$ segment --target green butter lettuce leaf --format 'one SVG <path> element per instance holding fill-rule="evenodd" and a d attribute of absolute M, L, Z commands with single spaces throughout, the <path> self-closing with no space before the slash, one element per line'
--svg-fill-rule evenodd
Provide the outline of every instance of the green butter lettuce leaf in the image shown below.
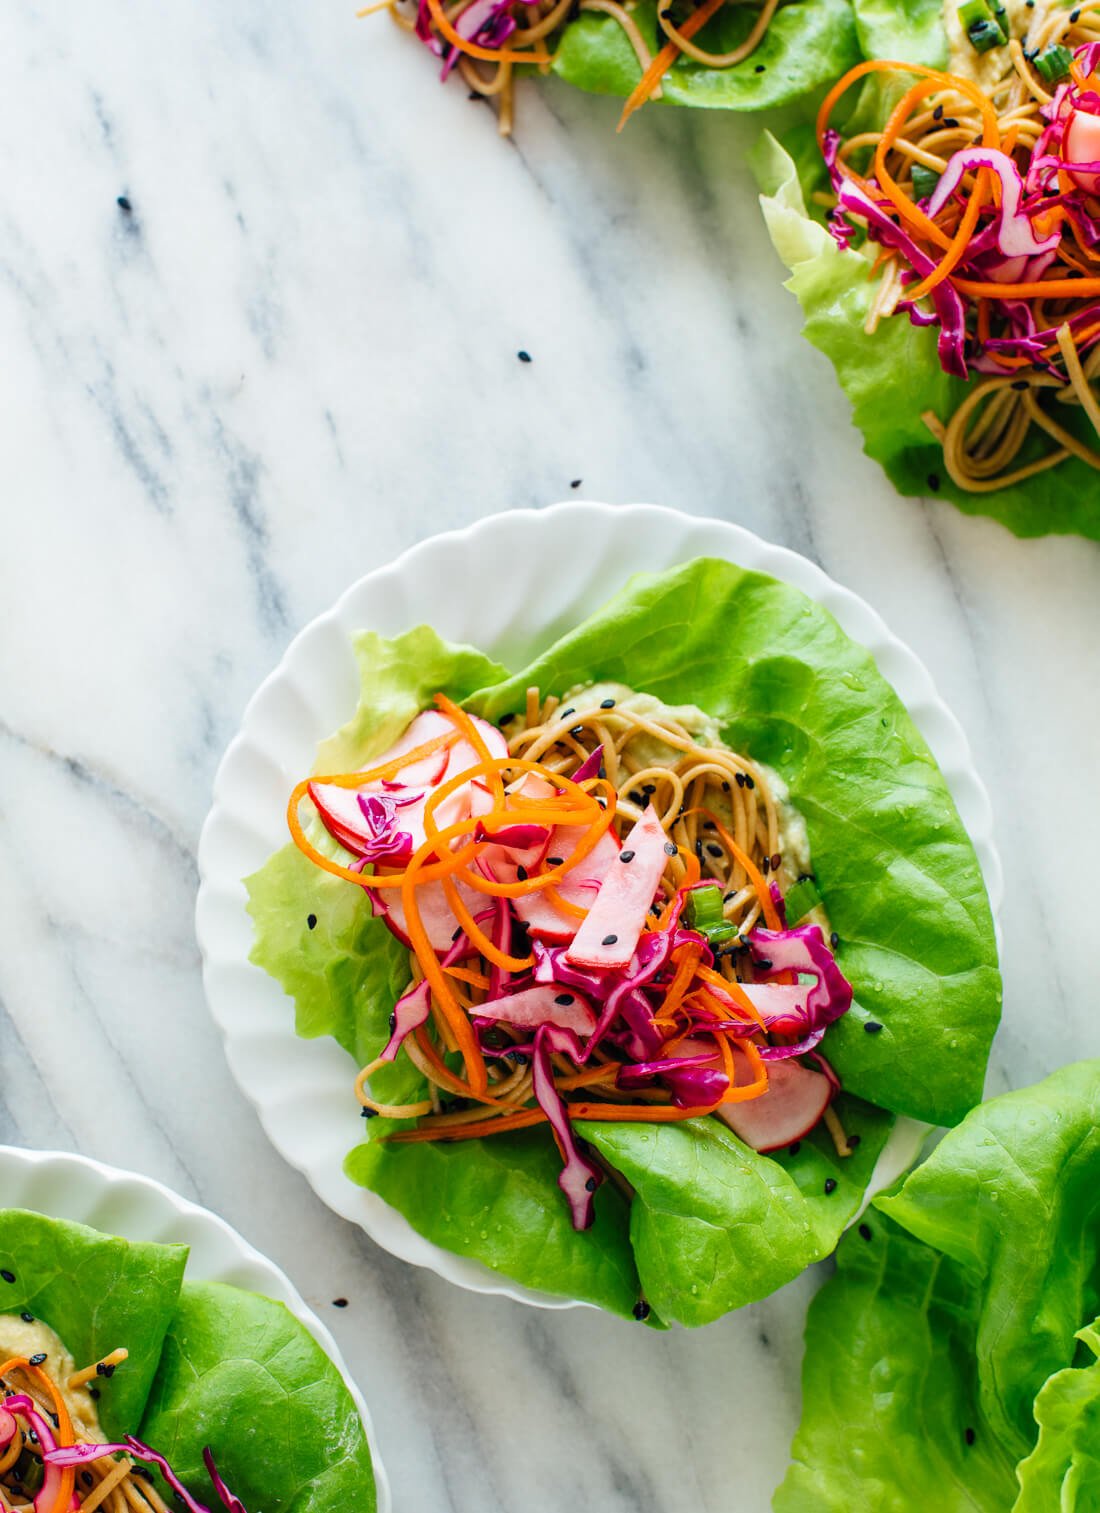
<path fill-rule="evenodd" d="M 536 1288 L 587 1299 L 622 1315 L 643 1295 L 661 1318 L 699 1324 L 778 1285 L 830 1250 L 859 1201 L 895 1111 L 936 1122 L 956 1122 L 979 1097 L 1001 992 L 991 922 L 978 866 L 941 774 L 895 694 L 828 613 L 793 588 L 723 562 L 701 561 L 632 582 L 616 599 L 515 676 L 485 661 L 480 688 L 475 653 L 459 648 L 454 663 L 435 634 L 420 629 L 392 644 L 361 638 L 362 702 L 354 720 L 320 762 L 331 770 L 361 764 L 400 731 L 381 719 L 394 707 L 406 722 L 440 686 L 492 720 L 523 705 L 528 684 L 563 693 L 578 683 L 616 679 L 673 702 L 693 701 L 720 720 L 726 741 L 779 771 L 808 826 L 815 873 L 839 939 L 839 964 L 855 986 L 856 1004 L 825 1044 L 849 1091 L 841 1116 L 862 1141 L 857 1154 L 840 1162 L 823 1130 L 791 1153 L 760 1157 L 718 1127 L 593 1126 L 589 1138 L 637 1191 L 629 1208 L 612 1182 L 600 1190 L 595 1228 L 577 1236 L 557 1184 L 558 1156 L 545 1129 L 456 1144 L 389 1144 L 370 1137 L 347 1158 L 348 1176 L 377 1192 L 427 1238 Z M 408 980 L 404 954 L 355 888 L 327 877 L 286 848 L 247 882 L 256 934 L 253 956 L 293 997 L 301 1034 L 332 1034 L 363 1065 L 385 1044 L 393 1001 Z M 420 1097 L 424 1085 L 404 1056 L 373 1084 L 380 1097 L 396 1102 Z M 364 1134 L 390 1133 L 393 1125 L 371 1119 Z M 419 668 L 416 647 L 430 659 L 430 676 Z M 862 1028 L 871 1019 L 884 1027 L 873 1036 Z"/>
<path fill-rule="evenodd" d="M 695 703 L 720 721 L 725 742 L 778 770 L 808 828 L 815 875 L 839 942 L 836 958 L 855 991 L 854 1007 L 829 1032 L 826 1049 L 848 1090 L 879 1106 L 934 1123 L 955 1124 L 981 1097 L 990 1043 L 999 1018 L 1000 984 L 992 921 L 977 860 L 940 770 L 908 714 L 867 651 L 847 637 L 829 612 L 786 583 L 720 561 L 701 559 L 658 575 L 640 575 L 607 605 L 512 678 L 476 694 L 470 705 L 491 720 L 520 707 L 528 684 L 562 692 L 594 680 L 621 681 L 672 703 Z M 878 1035 L 863 1032 L 868 1019 L 885 1025 Z"/>
<path fill-rule="evenodd" d="M 605 1182 L 595 1197 L 595 1223 L 588 1231 L 576 1232 L 558 1184 L 562 1161 L 546 1129 L 535 1129 L 459 1143 L 364 1144 L 350 1152 L 345 1169 L 353 1180 L 372 1189 L 407 1217 L 419 1234 L 455 1253 L 468 1256 L 529 1286 L 593 1303 L 622 1316 L 629 1316 L 642 1292 L 629 1238 L 630 1209 L 613 1182 Z"/>
<path fill-rule="evenodd" d="M 830 359 L 852 406 L 853 420 L 863 435 L 866 454 L 880 463 L 900 493 L 920 496 L 939 492 L 967 513 L 992 515 L 1019 536 L 1072 532 L 1100 540 L 1100 475 L 1076 457 L 1012 486 L 979 494 L 958 488 L 945 471 L 942 449 L 920 417 L 929 410 L 945 422 L 958 407 L 971 384 L 944 374 L 938 359 L 936 327 L 914 327 L 904 312 L 881 320 L 872 334 L 864 330 L 878 283 L 869 277 L 870 259 L 856 250 L 841 251 L 826 230 L 806 209 L 807 196 L 819 184 L 816 164 L 800 183 L 794 158 L 768 134 L 751 157 L 762 190 L 761 205 L 775 248 L 792 273 L 785 286 L 798 297 L 805 319 L 804 336 Z M 868 31 L 879 46 L 894 6 L 880 0 L 875 7 L 866 6 Z M 1089 439 L 1089 423 L 1076 406 L 1066 406 L 1060 421 L 1083 441 Z M 1032 437 L 1020 454 L 1021 464 L 1045 452 L 1046 442 Z M 907 60 L 928 50 L 928 31 L 919 35 Z"/>
<path fill-rule="evenodd" d="M 1078 1331 L 1077 1338 L 1091 1351 L 1091 1364 L 1075 1368 L 1069 1367 L 1051 1377 L 1039 1392 L 1035 1406 L 1035 1417 L 1040 1429 L 1036 1450 L 1017 1468 L 1021 1491 L 1013 1513 L 1100 1513 L 1100 1359 L 1100 1319 Z"/>
<path fill-rule="evenodd" d="M 884 1211 L 922 1241 L 955 1260 L 982 1289 L 976 1349 L 982 1370 L 982 1406 L 989 1423 L 1016 1460 L 1027 1454 L 1034 1438 L 1033 1402 L 1044 1380 L 1073 1359 L 1075 1331 L 1100 1310 L 1100 1061 L 1066 1067 L 1035 1087 L 1002 1096 L 973 1112 L 905 1182 L 898 1194 L 878 1200 Z"/>
<path fill-rule="evenodd" d="M 134 1242 L 106 1236 L 84 1226 L 20 1210 L 2 1210 L 0 1222 L 0 1313 L 30 1312 L 47 1323 L 62 1340 L 79 1368 L 91 1364 L 121 1346 L 130 1351 L 127 1361 L 108 1379 L 99 1380 L 98 1412 L 103 1429 L 112 1438 L 137 1429 L 179 1293 L 187 1258 L 187 1247 Z"/>
<path fill-rule="evenodd" d="M 860 54 L 850 0 L 792 0 L 778 9 L 760 45 L 742 62 L 723 68 L 708 67 L 681 54 L 662 81 L 663 100 L 674 105 L 750 111 L 786 104 L 822 90 L 858 61 Z M 633 48 L 617 19 L 597 12 L 583 12 L 564 30 L 553 64 L 553 71 L 571 84 L 595 93 L 629 96 L 643 72 Z M 708 52 L 724 53 L 739 47 L 750 33 L 760 11 L 756 5 L 725 5 L 694 40 Z M 631 13 L 653 56 L 659 50 L 656 0 L 642 0 Z"/>
<path fill-rule="evenodd" d="M 286 845 L 246 882 L 256 933 L 251 959 L 274 977 L 295 1002 L 297 1032 L 306 1039 L 330 1034 L 362 1066 L 377 1056 L 389 1037 L 388 1022 L 395 1001 L 410 981 L 407 951 L 370 909 L 359 890 L 313 866 L 293 844 Z M 324 774 L 353 770 L 387 749 L 439 691 L 459 701 L 485 682 L 505 675 L 503 668 L 472 648 L 444 643 L 433 630 L 421 626 L 389 641 L 367 631 L 356 638 L 354 649 L 364 695 L 352 719 L 320 748 L 315 770 Z M 405 1056 L 380 1070 L 372 1082 L 378 1098 L 395 1104 L 423 1097 L 424 1080 Z M 311 832 L 312 843 L 334 855 L 340 851 L 318 822 Z M 371 1134 L 385 1133 L 390 1123 L 372 1120 Z"/>
<path fill-rule="evenodd" d="M 1100 1327 L 1100 1060 L 1064 1068 L 1036 1086 L 993 1099 L 948 1133 L 925 1162 L 879 1199 L 839 1246 L 837 1271 L 809 1309 L 803 1374 L 803 1418 L 792 1449 L 793 1464 L 775 1502 L 777 1513 L 868 1508 L 896 1513 L 923 1507 L 986 1513 L 1098 1513 L 1100 1494 Z"/>
<path fill-rule="evenodd" d="M 1011 1507 L 1016 1489 L 1014 1462 L 987 1431 L 981 1414 L 975 1357 L 978 1297 L 958 1266 L 912 1238 L 874 1210 L 839 1244 L 836 1275 L 819 1291 L 808 1312 L 802 1384 L 803 1417 L 792 1446 L 792 1464 L 772 1504 L 777 1513 L 845 1513 L 864 1508 L 880 1513 L 913 1513 L 914 1509 L 935 1509 L 937 1513 L 1001 1513 Z"/>
<path fill-rule="evenodd" d="M 948 63 L 948 43 L 943 21 L 943 0 L 852 0 L 860 48 L 865 57 L 887 59 L 943 69 Z"/>
<path fill-rule="evenodd" d="M 282 1304 L 219 1283 L 186 1283 L 165 1341 L 162 1357 L 139 1436 L 164 1454 L 185 1484 L 212 1507 L 217 1502 L 202 1462 L 202 1448 L 210 1446 L 219 1471 L 245 1506 L 259 1513 L 341 1513 L 350 1509 L 371 1513 L 377 1502 L 369 1448 L 359 1414 L 338 1370 L 305 1328 Z"/>
<path fill-rule="evenodd" d="M 827 1132 L 819 1128 L 792 1153 L 760 1154 L 743 1144 L 725 1125 L 713 1118 L 666 1125 L 582 1122 L 577 1129 L 636 1190 L 630 1210 L 630 1233 L 644 1296 L 664 1319 L 696 1327 L 768 1295 L 833 1250 L 842 1231 L 858 1209 L 870 1174 L 892 1126 L 892 1116 L 843 1095 L 835 1106 L 848 1135 L 860 1136 L 856 1154 L 840 1159 Z"/>

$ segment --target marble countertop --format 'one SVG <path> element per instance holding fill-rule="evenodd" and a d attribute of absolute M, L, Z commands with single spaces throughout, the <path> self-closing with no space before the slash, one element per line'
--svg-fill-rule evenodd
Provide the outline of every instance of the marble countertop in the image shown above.
<path fill-rule="evenodd" d="M 1026 543 L 942 504 L 901 501 L 863 455 L 825 361 L 803 343 L 742 162 L 754 123 L 652 108 L 615 137 L 616 104 L 550 85 L 521 89 L 516 138 L 501 142 L 488 109 L 434 83 L 427 59 L 383 20 L 355 23 L 351 6 L 151 6 L 130 0 L 63 9 L 10 0 L 0 18 L 0 352 L 4 487 L 0 659 L 0 1141 L 83 1152 L 150 1173 L 222 1214 L 286 1269 L 331 1325 L 371 1401 L 400 1513 L 755 1513 L 766 1508 L 797 1416 L 801 1323 L 815 1276 L 701 1333 L 659 1336 L 584 1311 L 552 1315 L 465 1293 L 397 1263 L 328 1211 L 272 1150 L 230 1077 L 203 999 L 192 920 L 196 844 L 217 762 L 249 696 L 294 633 L 357 576 L 429 533 L 496 511 L 570 496 L 656 502 L 729 518 L 806 553 L 870 601 L 923 658 L 968 732 L 993 799 L 1005 868 L 1006 1009 L 990 1075 L 991 1091 L 1021 1084 L 1100 1045 L 1092 945 L 1100 832 L 1096 655 L 1100 550 L 1074 538 Z M 731 1428 L 752 1404 L 752 1453 Z"/>

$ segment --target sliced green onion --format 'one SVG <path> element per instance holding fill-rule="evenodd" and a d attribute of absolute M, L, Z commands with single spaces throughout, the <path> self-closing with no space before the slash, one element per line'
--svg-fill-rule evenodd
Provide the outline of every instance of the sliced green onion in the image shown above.
<path fill-rule="evenodd" d="M 737 933 L 736 927 L 724 918 L 722 889 L 717 885 L 709 883 L 689 890 L 685 910 L 688 926 L 704 937 L 710 945 L 719 945 L 733 938 Z"/>
<path fill-rule="evenodd" d="M 981 53 L 1006 43 L 1009 38 L 1009 23 L 1003 4 L 996 0 L 965 0 L 958 6 L 958 17 L 973 47 Z"/>
<path fill-rule="evenodd" d="M 990 19 L 973 23 L 967 30 L 967 35 L 971 44 L 977 52 L 983 53 L 1003 45 L 1007 42 L 1007 38 L 996 21 Z"/>
<path fill-rule="evenodd" d="M 1050 84 L 1056 82 L 1068 74 L 1072 60 L 1072 52 L 1061 44 L 1053 44 L 1033 59 L 1034 66 L 1043 79 Z"/>
<path fill-rule="evenodd" d="M 914 197 L 917 201 L 926 199 L 932 195 L 941 176 L 937 171 L 929 168 L 922 164 L 914 162 L 911 171 L 911 175 Z"/>
<path fill-rule="evenodd" d="M 786 922 L 789 927 L 794 926 L 821 903 L 821 895 L 813 877 L 808 876 L 801 879 L 790 888 L 784 899 Z"/>

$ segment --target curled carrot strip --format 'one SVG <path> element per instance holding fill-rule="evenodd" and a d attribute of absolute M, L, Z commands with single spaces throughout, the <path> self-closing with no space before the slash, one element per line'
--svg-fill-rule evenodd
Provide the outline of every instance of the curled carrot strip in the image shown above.
<path fill-rule="evenodd" d="M 616 131 L 621 132 L 633 113 L 648 101 L 654 90 L 680 55 L 681 49 L 674 42 L 668 42 L 660 50 L 646 69 L 638 83 L 626 101 Z M 679 28 L 681 36 L 691 39 L 721 7 L 725 0 L 705 0 L 704 4 Z"/>
<path fill-rule="evenodd" d="M 56 1420 L 58 1445 L 67 1447 L 73 1445 L 75 1441 L 72 1422 L 63 1397 L 51 1378 L 24 1357 L 13 1357 L 0 1364 L 0 1378 L 17 1369 L 23 1370 L 48 1396 L 53 1406 L 53 1414 Z M 65 1467 L 62 1471 L 57 1497 L 48 1513 L 68 1513 L 74 1495 L 76 1471 L 75 1467 Z"/>
<path fill-rule="evenodd" d="M 538 53 L 534 50 L 526 51 L 504 48 L 487 48 L 463 37 L 447 18 L 440 0 L 428 0 L 428 7 L 436 28 L 451 45 L 470 57 L 487 61 L 521 63 L 530 63 L 540 61 Z"/>

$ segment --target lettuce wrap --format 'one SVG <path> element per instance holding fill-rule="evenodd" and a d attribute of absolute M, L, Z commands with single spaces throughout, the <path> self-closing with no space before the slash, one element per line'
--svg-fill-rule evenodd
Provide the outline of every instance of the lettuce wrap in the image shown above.
<path fill-rule="evenodd" d="M 184 1281 L 187 1247 L 129 1241 L 76 1224 L 21 1210 L 0 1210 L 0 1313 L 41 1321 L 58 1335 L 79 1367 L 93 1363 L 121 1345 L 129 1352 L 124 1364 L 95 1377 L 92 1394 L 103 1435 L 111 1442 L 130 1434 L 165 1456 L 190 1493 L 209 1508 L 221 1507 L 203 1462 L 203 1449 L 211 1449 L 219 1472 L 250 1513 L 332 1513 L 352 1507 L 371 1513 L 377 1504 L 366 1432 L 342 1376 L 303 1325 L 282 1304 L 231 1286 Z"/>
<path fill-rule="evenodd" d="M 774 1502 L 778 1513 L 871 1507 L 889 1513 L 929 1506 L 947 1513 L 1095 1513 L 1100 1501 L 1100 1060 L 1066 1067 L 1032 1088 L 1001 1096 L 971 1113 L 891 1195 L 884 1195 L 839 1246 L 837 1274 L 820 1291 L 807 1316 L 802 1418 L 792 1449 L 793 1464 Z"/>
<path fill-rule="evenodd" d="M 946 497 L 967 513 L 993 516 L 1020 537 L 1069 532 L 1100 540 L 1100 473 L 1075 456 L 1021 481 L 982 493 L 958 487 L 945 468 L 942 448 L 920 417 L 929 410 L 942 420 L 952 415 L 983 375 L 972 372 L 967 380 L 944 372 L 937 350 L 938 326 L 913 324 L 902 310 L 881 320 L 872 334 L 863 330 L 880 282 L 870 274 L 878 243 L 842 250 L 825 225 L 812 196 L 829 187 L 825 164 L 809 129 L 797 128 L 781 142 L 767 133 L 751 158 L 762 192 L 762 208 L 775 248 L 791 275 L 786 284 L 801 303 L 806 338 L 829 358 L 852 407 L 853 420 L 863 435 L 865 453 L 879 462 L 902 495 Z M 941 0 L 855 0 L 855 15 L 862 55 L 943 69 L 951 63 Z M 874 76 L 852 91 L 851 130 L 880 130 L 900 90 Z M 1095 446 L 1095 433 L 1078 406 L 1058 406 L 1058 420 L 1078 441 Z M 1049 449 L 1033 428 L 1020 453 L 1016 465 L 1031 463 Z"/>
<path fill-rule="evenodd" d="M 355 641 L 363 691 L 355 718 L 319 752 L 318 770 L 350 770 L 385 748 L 439 690 L 491 721 L 521 707 L 528 684 L 559 693 L 583 682 L 620 681 L 669 700 L 694 703 L 718 719 L 725 741 L 779 772 L 808 828 L 814 868 L 837 937 L 837 961 L 856 991 L 854 1007 L 830 1030 L 824 1046 L 845 1084 L 837 1111 L 859 1149 L 842 1160 L 823 1129 L 789 1149 L 761 1156 L 711 1119 L 672 1125 L 583 1123 L 578 1130 L 629 1183 L 630 1199 L 611 1181 L 598 1189 L 594 1227 L 576 1232 L 556 1184 L 557 1156 L 545 1131 L 532 1130 L 457 1144 L 386 1144 L 389 1122 L 372 1118 L 346 1163 L 349 1177 L 379 1193 L 430 1240 L 530 1286 L 594 1303 L 620 1315 L 698 1326 L 774 1290 L 830 1251 L 856 1210 L 896 1113 L 952 1124 L 980 1099 L 989 1047 L 999 1017 L 1000 985 L 992 923 L 978 864 L 941 773 L 911 719 L 867 652 L 848 638 L 826 610 L 789 585 L 717 560 L 698 560 L 657 575 L 638 576 L 607 605 L 515 674 L 467 647 L 449 646 L 425 626 L 388 641 L 366 632 Z M 252 956 L 293 998 L 300 1035 L 332 1035 L 361 1066 L 386 1043 L 394 1000 L 409 980 L 408 955 L 356 888 L 317 869 L 290 843 L 246 881 L 256 936 Z M 403 1056 L 371 1081 L 380 1099 L 397 1104 L 423 1096 L 423 1081 Z"/>

